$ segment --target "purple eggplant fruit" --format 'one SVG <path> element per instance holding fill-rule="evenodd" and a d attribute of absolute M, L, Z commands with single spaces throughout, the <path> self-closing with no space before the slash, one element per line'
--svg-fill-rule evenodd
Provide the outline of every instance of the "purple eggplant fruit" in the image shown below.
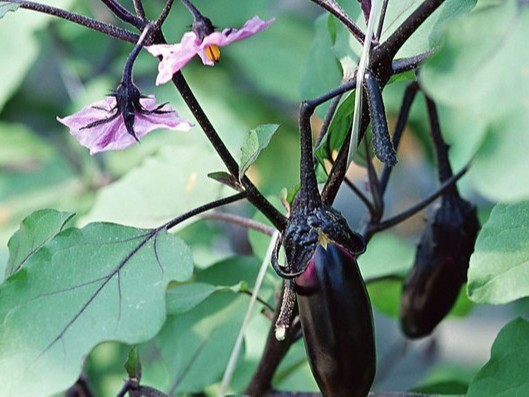
<path fill-rule="evenodd" d="M 328 242 L 326 246 L 318 245 L 304 273 L 295 279 L 295 287 L 297 292 L 299 312 L 306 349 L 312 371 L 323 396 L 363 397 L 367 395 L 374 379 L 376 365 L 372 315 L 370 302 L 354 254 L 345 248 L 333 242 Z"/>
<path fill-rule="evenodd" d="M 410 338 L 419 338 L 429 335 L 448 313 L 456 301 L 462 286 L 466 281 L 469 262 L 480 227 L 475 207 L 465 200 L 461 198 L 456 191 L 442 197 L 442 201 L 433 218 L 429 221 L 423 234 L 417 250 L 414 264 L 403 286 L 400 310 L 400 321 L 403 332 Z"/>

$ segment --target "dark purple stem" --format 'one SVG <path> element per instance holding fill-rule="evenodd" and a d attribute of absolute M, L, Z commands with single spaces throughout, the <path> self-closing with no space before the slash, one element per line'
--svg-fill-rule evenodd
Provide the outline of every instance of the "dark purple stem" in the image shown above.
<path fill-rule="evenodd" d="M 144 28 L 146 22 L 134 15 L 125 8 L 115 0 L 101 0 L 110 10 L 115 15 L 121 20 L 134 26 L 140 30 Z"/>
<path fill-rule="evenodd" d="M 132 43 L 136 43 L 138 41 L 139 35 L 118 27 L 109 24 L 103 23 L 91 18 L 74 13 L 58 8 L 34 2 L 21 0 L 5 0 L 10 3 L 17 4 L 22 8 L 39 12 L 58 17 L 62 19 L 70 21 L 115 38 Z"/>
<path fill-rule="evenodd" d="M 344 24 L 355 38 L 363 45 L 365 39 L 365 35 L 357 25 L 341 7 L 338 3 L 333 0 L 310 0 L 313 2 L 328 11 Z"/>

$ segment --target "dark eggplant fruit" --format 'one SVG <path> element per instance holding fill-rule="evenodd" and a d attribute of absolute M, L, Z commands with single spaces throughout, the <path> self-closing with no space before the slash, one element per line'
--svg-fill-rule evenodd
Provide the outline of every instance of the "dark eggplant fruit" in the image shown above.
<path fill-rule="evenodd" d="M 371 307 L 365 286 L 356 261 L 356 255 L 364 250 L 363 240 L 349 229 L 342 216 L 334 210 L 325 207 L 319 209 L 316 216 L 318 227 L 309 228 L 318 235 L 309 240 L 316 242 L 304 246 L 311 254 L 300 275 L 294 278 L 294 282 L 304 340 L 312 372 L 321 391 L 324 396 L 362 397 L 367 396 L 375 375 L 376 358 Z"/>
<path fill-rule="evenodd" d="M 280 242 L 284 246 L 287 259 L 286 267 L 281 267 L 276 263 L 275 268 L 279 275 L 293 281 L 294 289 L 298 304 L 299 316 L 307 354 L 312 372 L 324 397 L 366 397 L 374 379 L 376 364 L 375 346 L 371 306 L 365 286 L 355 258 L 366 249 L 363 237 L 350 229 L 342 215 L 330 207 L 321 204 L 313 206 L 295 206 Z"/>
<path fill-rule="evenodd" d="M 414 264 L 404 283 L 401 299 L 400 314 L 400 321 L 403 332 L 410 338 L 419 338 L 429 335 L 453 307 L 462 286 L 466 281 L 469 262 L 480 227 L 475 207 L 465 200 L 461 198 L 456 191 L 442 197 L 441 204 L 426 227 L 417 250 Z"/>

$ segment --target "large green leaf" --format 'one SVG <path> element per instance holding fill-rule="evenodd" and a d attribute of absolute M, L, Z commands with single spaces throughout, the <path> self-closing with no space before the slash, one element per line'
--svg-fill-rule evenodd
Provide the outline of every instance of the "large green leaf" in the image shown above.
<path fill-rule="evenodd" d="M 447 30 L 444 43 L 440 50 L 428 60 L 421 71 L 421 81 L 424 86 L 438 100 L 448 105 L 457 106 L 467 109 L 487 120 L 496 119 L 520 107 L 529 106 L 519 101 L 526 97 L 526 90 L 529 80 L 525 68 L 529 56 L 526 51 L 521 51 L 525 46 L 528 33 L 529 7 L 521 6 L 517 0 L 506 0 L 478 10 L 459 20 Z"/>
<path fill-rule="evenodd" d="M 277 124 L 265 124 L 257 127 L 249 132 L 246 140 L 241 148 L 239 179 L 241 179 L 249 168 L 257 159 L 259 155 L 268 145 L 272 137 L 279 127 Z"/>
<path fill-rule="evenodd" d="M 315 34 L 308 58 L 305 71 L 302 76 L 301 83 L 301 91 L 302 97 L 310 99 L 323 94 L 327 91 L 339 85 L 342 75 L 339 64 L 336 59 L 331 49 L 334 40 L 335 28 L 335 22 L 327 15 L 321 15 L 315 22 Z M 317 109 L 317 113 L 321 118 L 325 114 L 325 110 L 328 106 L 328 104 Z"/>
<path fill-rule="evenodd" d="M 529 166 L 529 160 L 526 149 L 529 144 L 529 135 L 527 131 L 529 124 L 529 106 L 523 110 L 521 109 L 512 115 L 494 120 L 488 126 L 488 132 L 472 164 L 469 174 L 475 187 L 486 197 L 493 201 L 516 202 L 529 199 L 529 175 L 526 171 Z M 529 91 L 529 84 L 525 86 Z"/>
<path fill-rule="evenodd" d="M 221 379 L 248 305 L 250 297 L 237 293 L 237 288 L 215 287 L 219 285 L 231 285 L 239 283 L 253 285 L 260 264 L 254 258 L 234 257 L 217 263 L 209 268 L 196 272 L 195 283 L 179 286 L 168 291 L 168 308 L 171 314 L 156 340 L 168 376 L 162 389 L 169 391 L 187 392 L 200 391 Z M 273 289 L 271 283 L 265 281 L 265 287 L 259 295 L 265 299 L 272 295 Z M 145 365 L 145 376 L 149 376 L 149 369 Z M 260 315 L 256 309 L 255 315 Z"/>
<path fill-rule="evenodd" d="M 231 287 L 217 286 L 205 283 L 196 282 L 194 283 L 185 284 L 172 288 L 168 291 L 166 296 L 167 308 L 167 314 L 170 315 L 181 314 L 193 309 L 215 293 L 227 292 L 228 293 L 236 293 L 246 289 L 245 283 L 243 282 Z"/>
<path fill-rule="evenodd" d="M 6 275 L 7 277 L 14 273 L 20 268 L 41 248 L 49 241 L 67 227 L 74 214 L 66 212 L 61 212 L 53 210 L 41 210 L 33 213 L 22 221 L 20 228 L 12 237 L 9 241 L 8 245 L 10 254 L 6 269 Z"/>
<path fill-rule="evenodd" d="M 467 13 L 475 6 L 477 0 L 446 0 L 417 30 L 404 45 L 398 53 L 397 56 L 401 58 L 413 56 L 432 49 L 438 44 L 441 34 L 450 21 Z M 402 1 L 390 1 L 387 10 L 382 37 L 382 42 L 399 27 L 398 26 L 424 1 L 418 0 L 404 0 Z"/>
<path fill-rule="evenodd" d="M 144 163 L 128 172 L 124 177 L 100 190 L 93 209 L 82 221 L 84 222 L 107 221 L 139 227 L 154 227 L 199 205 L 219 198 L 224 187 L 208 178 L 207 173 L 224 167 L 212 148 L 199 141 L 197 142 L 184 138 L 179 145 L 164 147 L 157 155 L 146 159 Z"/>
<path fill-rule="evenodd" d="M 496 304 L 506 303 L 529 295 L 529 284 L 526 279 L 529 272 L 529 201 L 516 204 L 506 205 L 498 205 L 493 209 L 487 222 L 483 227 L 477 239 L 474 253 L 471 257 L 468 275 L 468 293 L 470 298 L 477 303 Z"/>
<path fill-rule="evenodd" d="M 358 259 L 360 268 L 363 278 L 367 280 L 391 275 L 395 275 L 404 277 L 413 264 L 415 252 L 415 246 L 409 242 L 391 233 L 376 234 L 370 241 L 365 252 Z"/>
<path fill-rule="evenodd" d="M 440 51 L 429 60 L 421 71 L 422 84 L 432 97 L 457 113 L 464 114 L 468 125 L 480 126 L 477 136 L 473 130 L 470 145 L 466 128 L 451 134 L 457 146 L 475 147 L 482 143 L 469 174 L 482 195 L 494 201 L 519 201 L 529 198 L 529 180 L 525 170 L 529 165 L 524 149 L 528 139 L 525 131 L 529 122 L 529 102 L 526 97 L 529 87 L 529 76 L 526 71 L 529 60 L 528 52 L 524 50 L 529 32 L 529 8 L 514 0 L 510 0 L 483 7 L 460 20 L 447 31 L 445 42 Z"/>
<path fill-rule="evenodd" d="M 0 286 L 0 372 L 1 396 L 24 396 L 47 395 L 66 389 L 79 375 L 84 358 L 96 345 L 109 340 L 135 344 L 152 338 L 162 326 L 166 318 L 165 303 L 166 287 L 171 280 L 183 281 L 191 276 L 192 261 L 189 249 L 180 239 L 164 231 L 136 229 L 113 224 L 91 224 L 81 229 L 71 228 L 63 231 L 28 259 L 24 266 Z"/>
<path fill-rule="evenodd" d="M 527 369 L 529 365 L 529 322 L 523 319 L 519 318 L 506 325 L 499 333 L 492 347 L 490 360 L 487 363 L 477 374 L 472 381 L 469 386 L 467 397 L 529 396 L 529 379 L 527 376 Z"/>

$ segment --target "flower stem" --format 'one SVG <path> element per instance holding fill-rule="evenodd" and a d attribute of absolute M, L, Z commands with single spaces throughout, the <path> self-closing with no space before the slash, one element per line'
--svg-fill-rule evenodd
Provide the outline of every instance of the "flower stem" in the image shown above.
<path fill-rule="evenodd" d="M 39 12 L 54 16 L 84 26 L 88 28 L 118 39 L 132 43 L 136 43 L 138 39 L 139 35 L 124 29 L 109 24 L 103 23 L 91 18 L 58 8 L 35 2 L 20 0 L 5 0 L 10 3 L 17 4 L 22 8 Z"/>
<path fill-rule="evenodd" d="M 132 25 L 141 30 L 145 27 L 146 22 L 134 15 L 125 8 L 115 0 L 101 0 L 112 12 L 116 16 L 123 21 Z"/>
<path fill-rule="evenodd" d="M 246 198 L 247 194 L 246 192 L 241 192 L 206 204 L 196 208 L 171 220 L 167 222 L 163 225 L 157 228 L 157 230 L 168 230 L 172 228 L 186 220 L 192 217 L 212 209 L 235 202 L 240 200 Z"/>
<path fill-rule="evenodd" d="M 146 41 L 147 41 L 153 29 L 152 24 L 146 24 L 140 36 L 136 45 L 131 52 L 128 57 L 125 65 L 122 77 L 122 82 L 127 83 L 132 83 L 132 72 L 133 66 Z"/>
<path fill-rule="evenodd" d="M 156 31 L 159 30 L 167 18 L 173 5 L 174 1 L 175 0 L 168 0 L 165 5 L 159 17 L 155 22 L 155 26 L 154 30 Z"/>

